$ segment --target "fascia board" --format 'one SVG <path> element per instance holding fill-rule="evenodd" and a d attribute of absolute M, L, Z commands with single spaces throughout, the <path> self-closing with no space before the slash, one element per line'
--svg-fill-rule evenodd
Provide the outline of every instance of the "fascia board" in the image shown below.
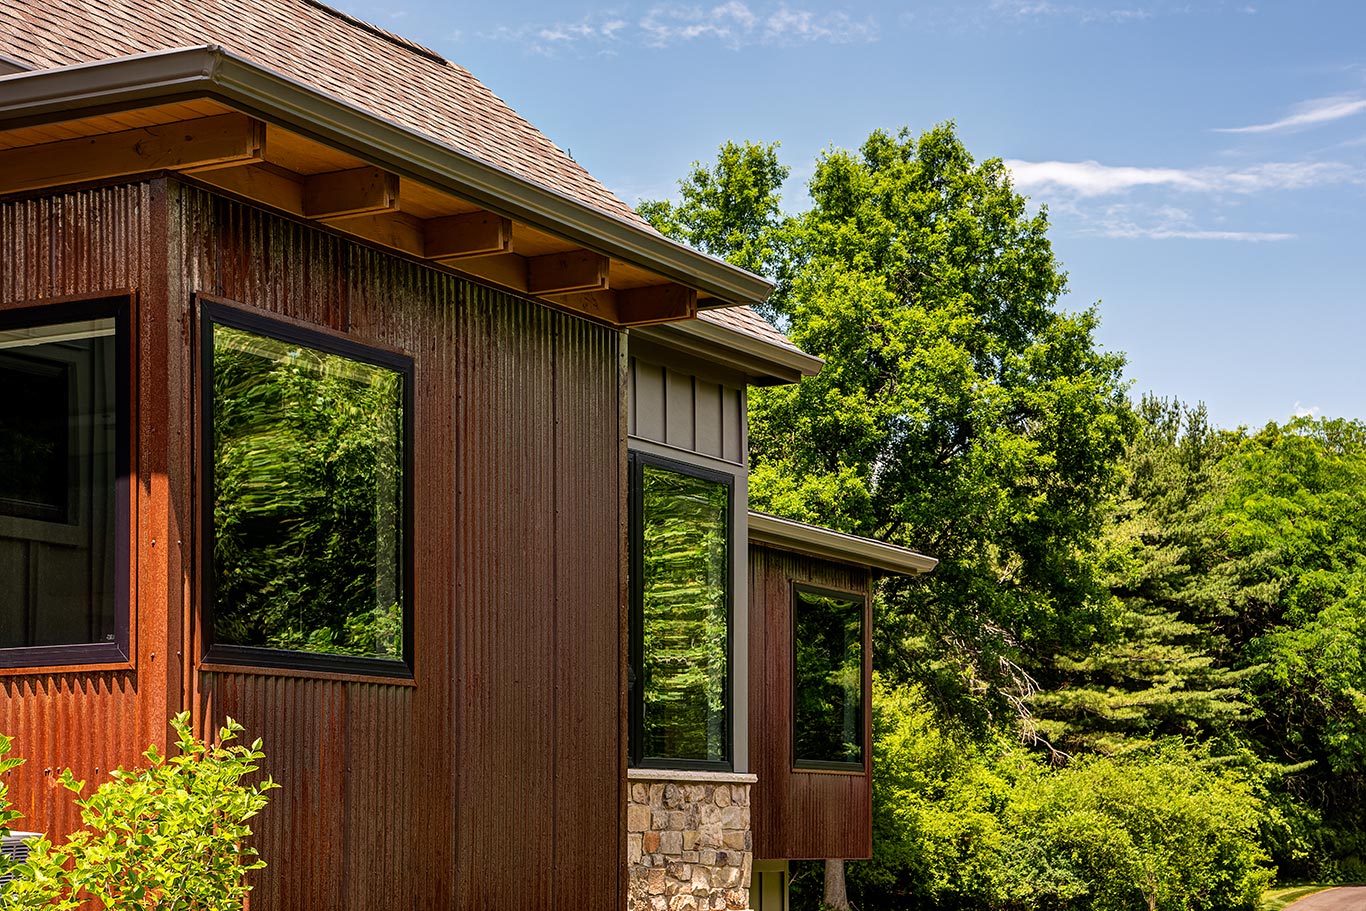
<path fill-rule="evenodd" d="M 824 364 L 820 358 L 703 320 L 690 321 L 631 330 L 632 334 L 703 360 L 739 370 L 749 376 L 754 385 L 766 385 L 796 383 L 804 376 L 815 376 Z"/>
<path fill-rule="evenodd" d="M 397 174 L 465 198 L 492 211 L 686 285 L 725 304 L 750 304 L 764 301 L 773 288 L 769 281 L 663 237 L 652 229 L 600 211 L 566 195 L 534 183 L 445 144 L 212 45 L 137 55 L 0 77 L 0 129 L 80 116 L 203 97 L 213 98 L 250 115 L 346 151 Z"/>
<path fill-rule="evenodd" d="M 885 572 L 906 575 L 915 575 L 930 572 L 938 565 L 938 560 L 908 549 L 883 542 L 851 535 L 750 510 L 748 522 L 749 540 L 755 543 L 827 559 L 864 566 Z"/>

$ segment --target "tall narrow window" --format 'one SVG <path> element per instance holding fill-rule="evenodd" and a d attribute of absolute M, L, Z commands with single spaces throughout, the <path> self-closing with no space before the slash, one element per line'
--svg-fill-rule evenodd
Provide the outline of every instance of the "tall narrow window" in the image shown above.
<path fill-rule="evenodd" d="M 128 654 L 128 482 L 129 460 L 127 303 L 125 299 L 54 305 L 0 312 L 0 666 L 12 667 L 124 661 Z"/>
<path fill-rule="evenodd" d="M 729 768 L 730 757 L 730 710 L 729 685 L 732 566 L 732 477 L 640 453 L 632 453 L 632 520 L 631 753 L 634 764 L 686 768 Z"/>
<path fill-rule="evenodd" d="M 803 586 L 794 586 L 794 759 L 798 766 L 821 768 L 864 767 L 864 618 L 866 603 L 862 597 Z"/>
<path fill-rule="evenodd" d="M 207 502 L 206 598 L 209 606 L 210 661 L 405 676 L 410 666 L 408 485 L 411 363 L 407 358 L 212 304 L 205 304 L 202 328 Z"/>

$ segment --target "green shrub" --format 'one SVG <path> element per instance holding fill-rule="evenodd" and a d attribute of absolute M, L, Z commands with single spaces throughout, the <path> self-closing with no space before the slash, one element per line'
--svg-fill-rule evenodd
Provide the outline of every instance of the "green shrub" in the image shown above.
<path fill-rule="evenodd" d="M 266 792 L 277 786 L 268 778 L 256 785 L 242 782 L 256 771 L 263 756 L 259 739 L 249 746 L 231 744 L 243 727 L 229 718 L 213 744 L 201 743 L 191 732 L 188 713 L 180 713 L 171 723 L 177 735 L 178 755 L 165 756 L 153 745 L 144 754 L 150 766 L 136 771 L 117 770 L 92 795 L 75 800 L 85 825 L 59 846 L 44 838 L 34 839 L 28 861 L 11 869 L 16 877 L 0 898 L 0 907 L 9 911 L 66 911 L 90 905 L 122 911 L 239 911 L 249 890 L 244 873 L 266 866 L 246 841 L 252 832 L 247 822 L 267 804 Z M 80 796 L 86 789 L 67 769 L 60 774 L 59 783 Z M 0 739 L 0 771 L 22 761 L 3 758 L 10 741 Z M 7 823 L 18 815 L 5 809 L 0 816 Z"/>

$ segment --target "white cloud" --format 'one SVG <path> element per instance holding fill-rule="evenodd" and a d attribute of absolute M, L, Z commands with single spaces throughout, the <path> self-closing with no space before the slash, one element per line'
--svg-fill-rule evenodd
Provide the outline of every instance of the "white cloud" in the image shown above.
<path fill-rule="evenodd" d="M 499 28 L 482 36 L 488 39 L 519 42 L 533 53 L 551 54 L 564 49 L 631 43 L 657 48 L 709 40 L 732 48 L 756 45 L 870 42 L 878 38 L 878 26 L 872 18 L 855 19 L 843 11 L 819 11 L 782 4 L 751 5 L 743 0 L 729 0 L 716 5 L 695 5 L 683 3 L 657 3 L 640 15 L 628 16 L 617 10 L 589 15 L 578 21 Z"/>
<path fill-rule="evenodd" d="M 1120 194 L 1140 187 L 1164 187 L 1193 192 L 1223 192 L 1244 194 L 1281 189 L 1299 189 L 1328 184 L 1361 181 L 1361 173 L 1356 169 L 1339 162 L 1267 162 L 1241 168 L 1207 167 L 1193 169 L 1104 165 L 1093 160 L 1076 162 L 1056 161 L 1031 162 L 1019 160 L 1007 160 L 1006 165 L 1012 172 L 1017 188 L 1027 191 L 1060 192 L 1083 198 Z"/>
<path fill-rule="evenodd" d="M 1349 96 L 1334 96 L 1303 102 L 1295 106 L 1289 115 L 1271 122 L 1246 126 L 1216 129 L 1216 132 L 1233 133 L 1264 133 L 1297 130 L 1344 119 L 1366 110 L 1366 99 Z"/>
<path fill-rule="evenodd" d="M 1051 0 L 991 0 L 990 8 L 994 13 L 1019 18 L 1068 18 L 1084 23 L 1108 22 L 1123 23 L 1148 19 L 1154 15 L 1154 11 L 1146 7 L 1102 7 L 1070 3 L 1056 3 Z"/>
<path fill-rule="evenodd" d="M 1321 412 L 1320 406 L 1310 406 L 1308 407 L 1302 406 L 1301 402 L 1297 400 L 1294 405 L 1294 416 L 1298 418 L 1309 417 L 1317 417 Z"/>
<path fill-rule="evenodd" d="M 1201 228 L 1191 213 L 1178 207 L 1168 206 L 1151 207 L 1127 204 L 1115 204 L 1104 209 L 1100 214 L 1088 217 L 1085 213 L 1080 213 L 1086 225 L 1086 233 L 1112 238 L 1162 240 L 1178 239 L 1261 243 L 1288 240 L 1296 236 L 1288 233 Z"/>

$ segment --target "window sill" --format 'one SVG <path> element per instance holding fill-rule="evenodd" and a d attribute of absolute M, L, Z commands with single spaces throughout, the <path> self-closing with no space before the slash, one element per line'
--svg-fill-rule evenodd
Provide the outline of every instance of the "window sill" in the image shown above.
<path fill-rule="evenodd" d="M 866 777 L 868 773 L 864 766 L 831 767 L 795 765 L 790 769 L 793 774 L 833 775 L 851 777 Z"/>
<path fill-rule="evenodd" d="M 201 672 L 208 673 L 301 678 L 367 684 L 379 684 L 413 688 L 417 686 L 416 680 L 410 676 L 388 676 L 316 670 L 301 668 L 282 668 L 253 665 L 218 663 L 206 661 L 199 664 L 196 669 Z"/>
<path fill-rule="evenodd" d="M 674 770 L 650 768 L 628 768 L 627 773 L 627 780 L 634 780 L 709 783 L 754 784 L 758 779 L 755 774 L 728 772 L 692 770 Z"/>
<path fill-rule="evenodd" d="M 136 670 L 136 665 L 132 660 L 58 664 L 44 665 L 39 664 L 8 667 L 0 667 L 0 678 L 20 676 L 66 676 L 70 675 L 131 672 Z"/>

